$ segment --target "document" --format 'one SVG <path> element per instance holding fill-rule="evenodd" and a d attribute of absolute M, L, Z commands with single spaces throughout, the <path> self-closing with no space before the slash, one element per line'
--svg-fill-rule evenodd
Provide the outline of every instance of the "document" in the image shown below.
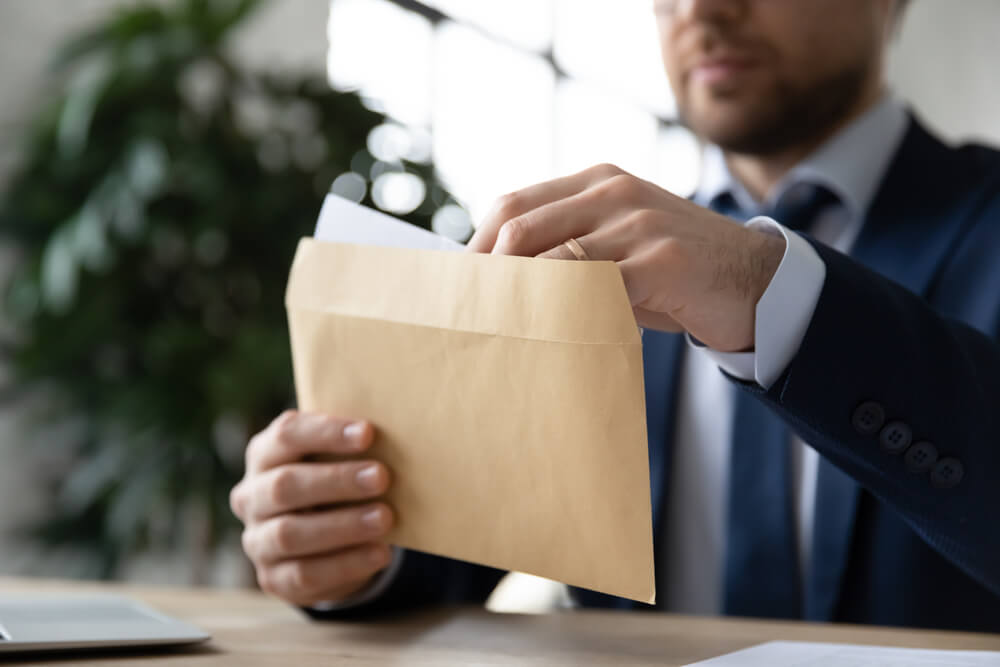
<path fill-rule="evenodd" d="M 687 667 L 949 667 L 997 667 L 1000 663 L 1000 652 L 931 650 L 783 641 L 767 643 L 712 659 L 691 664 Z"/>
<path fill-rule="evenodd" d="M 418 248 L 448 251 L 464 251 L 464 246 L 448 238 L 399 220 L 346 199 L 330 194 L 325 198 L 313 237 L 317 240 L 405 248 Z"/>
<path fill-rule="evenodd" d="M 300 409 L 371 420 L 379 433 L 370 453 L 390 468 L 394 482 L 386 498 L 399 516 L 389 542 L 405 547 L 504 569 L 519 571 L 652 604 L 655 595 L 641 341 L 620 272 L 614 262 L 583 262 L 452 252 L 461 246 L 345 200 L 328 197 L 313 239 L 302 239 L 293 262 L 286 294 L 297 393 Z"/>

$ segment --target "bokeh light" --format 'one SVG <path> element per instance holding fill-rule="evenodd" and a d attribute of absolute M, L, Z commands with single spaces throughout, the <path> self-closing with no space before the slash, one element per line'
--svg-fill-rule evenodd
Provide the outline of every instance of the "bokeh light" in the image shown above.
<path fill-rule="evenodd" d="M 390 213 L 401 215 L 409 213 L 416 209 L 424 200 L 426 193 L 426 187 L 422 179 L 414 174 L 403 172 L 386 172 L 376 178 L 372 185 L 372 197 L 376 205 L 381 209 Z"/>
<path fill-rule="evenodd" d="M 331 185 L 330 192 L 341 197 L 355 202 L 359 202 L 363 200 L 367 190 L 367 183 L 365 178 L 359 174 L 354 172 L 345 172 L 337 177 Z"/>
<path fill-rule="evenodd" d="M 432 230 L 441 235 L 459 242 L 464 242 L 471 234 L 473 230 L 472 220 L 468 212 L 460 206 L 450 204 L 439 208 L 432 217 Z"/>
<path fill-rule="evenodd" d="M 413 142 L 410 132 L 404 127 L 396 123 L 384 123 L 375 127 L 369 134 L 367 140 L 367 145 L 369 153 L 380 161 L 395 162 L 408 157 L 412 149 Z"/>

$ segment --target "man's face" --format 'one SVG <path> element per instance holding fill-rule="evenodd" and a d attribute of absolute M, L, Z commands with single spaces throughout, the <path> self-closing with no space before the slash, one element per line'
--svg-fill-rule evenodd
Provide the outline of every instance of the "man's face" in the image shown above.
<path fill-rule="evenodd" d="M 881 86 L 883 49 L 890 30 L 893 0 L 655 0 L 662 54 L 681 118 L 693 131 L 725 149 L 738 153 L 769 154 L 824 135 Z"/>

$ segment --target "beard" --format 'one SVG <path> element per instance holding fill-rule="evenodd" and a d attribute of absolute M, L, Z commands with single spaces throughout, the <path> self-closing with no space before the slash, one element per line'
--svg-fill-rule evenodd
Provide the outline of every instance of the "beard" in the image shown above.
<path fill-rule="evenodd" d="M 698 135 L 730 153 L 762 156 L 780 153 L 790 148 L 813 143 L 817 145 L 839 128 L 859 104 L 871 75 L 870 62 L 861 62 L 803 86 L 779 79 L 768 91 L 747 101 L 746 94 L 723 90 L 708 91 L 714 105 L 729 106 L 728 112 L 714 114 L 712 109 L 698 110 L 690 99 L 678 100 L 679 121 Z"/>

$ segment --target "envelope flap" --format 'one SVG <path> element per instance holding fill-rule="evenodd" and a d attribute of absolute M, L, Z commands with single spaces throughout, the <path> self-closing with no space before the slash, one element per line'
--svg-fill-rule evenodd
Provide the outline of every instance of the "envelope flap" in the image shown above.
<path fill-rule="evenodd" d="M 641 344 L 638 330 L 619 269 L 614 262 L 582 262 L 349 244 L 302 239 L 299 244 L 286 291 L 286 307 L 460 331 L 552 341 L 591 344 Z M 579 308 L 580 301 L 585 299 L 589 307 Z"/>

